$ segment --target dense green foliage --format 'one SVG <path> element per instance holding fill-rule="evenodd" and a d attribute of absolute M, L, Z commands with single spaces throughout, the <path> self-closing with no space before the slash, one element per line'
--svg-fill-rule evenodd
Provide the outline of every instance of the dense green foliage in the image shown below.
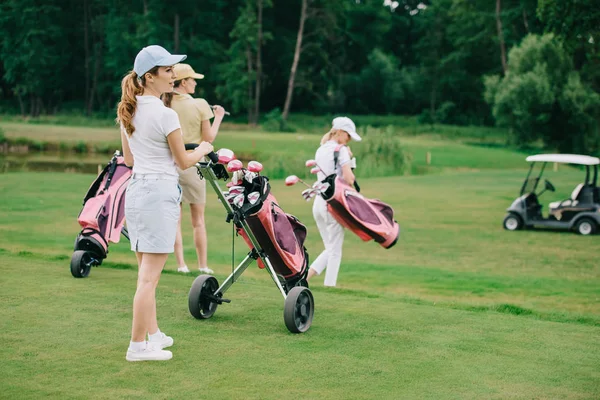
<path fill-rule="evenodd" d="M 484 102 L 485 76 L 498 76 L 499 85 L 513 85 L 500 91 L 512 91 L 515 79 L 501 80 L 513 67 L 507 66 L 507 55 L 529 35 L 554 34 L 551 46 L 561 49 L 560 66 L 548 60 L 548 69 L 569 70 L 552 95 L 529 88 L 530 111 L 542 110 L 536 125 L 553 123 L 544 116 L 550 104 L 559 104 L 561 111 L 553 119 L 564 118 L 561 131 L 556 131 L 545 144 L 560 150 L 579 151 L 593 141 L 585 136 L 595 134 L 598 106 L 593 94 L 600 91 L 599 13 L 592 0 L 501 0 L 491 1 L 447 0 L 403 0 L 396 2 L 375 0 L 205 0 L 201 2 L 146 0 L 119 1 L 113 0 L 4 0 L 0 6 L 0 112 L 34 116 L 64 112 L 112 116 L 119 96 L 121 78 L 132 66 L 135 55 L 146 44 L 160 44 L 171 51 L 188 54 L 188 62 L 205 77 L 198 94 L 235 112 L 240 121 L 262 122 L 266 115 L 274 130 L 290 129 L 281 117 L 293 62 L 303 1 L 307 4 L 301 52 L 293 86 L 292 111 L 313 114 L 398 114 L 418 116 L 420 121 L 470 125 L 507 124 L 494 109 L 498 102 Z M 522 141 L 540 135 L 529 122 L 520 124 Z M 578 130 L 576 140 L 568 135 Z"/>
<path fill-rule="evenodd" d="M 579 73 L 573 70 L 573 66 L 565 51 L 554 39 L 553 35 L 536 36 L 531 34 L 518 46 L 513 47 L 509 55 L 508 65 L 510 73 L 501 79 L 497 76 L 491 76 L 486 79 L 486 99 L 493 107 L 493 114 L 500 125 L 510 127 L 517 142 L 524 144 L 540 139 L 549 145 L 565 152 L 572 151 L 579 152 L 598 151 L 600 144 L 598 120 L 600 107 L 600 95 L 582 84 Z"/>

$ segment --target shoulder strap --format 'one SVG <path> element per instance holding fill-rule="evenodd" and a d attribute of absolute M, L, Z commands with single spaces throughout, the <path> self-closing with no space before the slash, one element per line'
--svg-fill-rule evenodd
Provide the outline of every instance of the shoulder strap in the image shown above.
<path fill-rule="evenodd" d="M 338 144 L 335 149 L 334 152 L 334 171 L 337 170 L 338 159 L 339 157 L 339 153 L 342 147 L 343 147 L 346 145 Z M 355 179 L 354 183 L 354 187 L 358 193 L 359 191 L 360 193 L 360 187 L 358 184 L 356 179 Z"/>
<path fill-rule="evenodd" d="M 343 147 L 346 145 L 338 144 L 335 149 L 333 155 L 334 153 L 334 171 L 337 170 L 338 161 L 339 157 L 339 153 L 342 147 Z"/>

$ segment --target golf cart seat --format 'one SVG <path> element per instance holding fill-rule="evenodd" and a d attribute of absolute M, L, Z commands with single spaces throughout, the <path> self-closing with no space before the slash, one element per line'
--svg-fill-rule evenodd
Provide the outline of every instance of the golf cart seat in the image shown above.
<path fill-rule="evenodd" d="M 581 183 L 576 186 L 571 195 L 570 198 L 562 201 L 553 202 L 549 204 L 549 211 L 551 212 L 561 207 L 576 206 L 578 203 L 578 198 L 585 184 Z"/>

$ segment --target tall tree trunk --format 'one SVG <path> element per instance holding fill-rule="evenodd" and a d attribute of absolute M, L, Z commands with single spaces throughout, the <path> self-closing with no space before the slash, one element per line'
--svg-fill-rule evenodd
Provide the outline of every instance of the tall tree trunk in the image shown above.
<path fill-rule="evenodd" d="M 89 19 L 90 21 L 89 12 L 89 0 L 83 0 L 83 9 L 84 13 L 83 17 L 84 29 L 84 50 L 85 86 L 85 105 L 86 113 L 89 117 L 90 113 L 90 108 L 89 104 L 90 100 L 90 60 L 89 37 Z"/>
<path fill-rule="evenodd" d="M 302 43 L 308 5 L 308 0 L 302 0 L 300 19 L 299 28 L 297 34 L 297 38 L 293 60 L 292 66 L 291 67 L 286 96 L 282 114 L 282 120 L 283 122 L 287 121 L 292 100 L 295 82 L 295 78 L 302 50 Z"/>
<path fill-rule="evenodd" d="M 246 50 L 247 67 L 248 83 L 248 104 L 247 108 L 248 118 L 248 123 L 251 125 L 256 125 L 254 116 L 253 97 L 254 99 L 253 92 L 253 86 L 252 77 L 253 73 L 252 60 L 252 53 L 248 44 Z"/>
<path fill-rule="evenodd" d="M 501 54 L 501 58 L 502 68 L 505 76 L 507 72 L 507 68 L 506 53 L 505 44 L 502 27 L 501 16 L 501 0 L 496 0 L 496 16 L 497 32 L 500 45 Z"/>
<path fill-rule="evenodd" d="M 102 53 L 102 42 L 96 43 L 95 47 L 94 56 L 95 60 L 94 65 L 94 72 L 92 80 L 92 84 L 90 92 L 90 96 L 88 104 L 88 115 L 90 115 L 93 109 L 94 103 L 94 99 L 96 95 L 97 88 L 98 82 L 98 75 L 101 67 Z"/>
<path fill-rule="evenodd" d="M 23 101 L 22 95 L 21 94 L 17 92 L 16 94 L 19 104 L 21 112 L 21 116 L 24 117 L 25 117 L 25 105 Z"/>
<path fill-rule="evenodd" d="M 257 0 L 257 24 L 258 30 L 257 39 L 256 62 L 256 76 L 254 94 L 254 100 L 253 125 L 257 125 L 258 123 L 260 112 L 260 99 L 262 79 L 262 70 L 261 51 L 263 39 L 262 21 L 263 13 L 263 4 L 262 0 Z"/>
<path fill-rule="evenodd" d="M 524 26 L 526 30 L 527 34 L 528 33 L 530 32 L 528 23 L 527 18 L 527 14 L 524 6 L 522 6 L 522 13 Z"/>
<path fill-rule="evenodd" d="M 174 51 L 175 53 L 179 52 L 180 40 L 179 42 L 180 22 L 180 18 L 178 13 L 176 13 L 174 19 L 174 27 L 173 32 L 174 30 Z"/>

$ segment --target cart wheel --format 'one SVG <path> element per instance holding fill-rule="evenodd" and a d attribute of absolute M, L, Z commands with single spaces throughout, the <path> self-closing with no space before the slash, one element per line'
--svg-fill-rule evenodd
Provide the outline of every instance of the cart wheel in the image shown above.
<path fill-rule="evenodd" d="M 576 226 L 576 230 L 579 234 L 584 235 L 591 235 L 595 233 L 597 228 L 596 224 L 592 219 L 588 218 L 582 218 L 577 222 Z"/>
<path fill-rule="evenodd" d="M 81 250 L 78 250 L 73 253 L 70 265 L 71 272 L 74 278 L 81 278 L 86 277 L 89 275 L 91 268 L 93 264 L 93 259 L 89 252 Z"/>
<path fill-rule="evenodd" d="M 199 275 L 194 281 L 190 290 L 188 298 L 188 304 L 191 315 L 198 319 L 208 319 L 213 315 L 217 308 L 217 304 L 218 303 L 206 296 L 213 296 L 219 287 L 217 279 L 210 275 Z"/>
<path fill-rule="evenodd" d="M 314 311 L 314 298 L 309 288 L 297 286 L 290 290 L 285 300 L 284 309 L 284 322 L 289 331 L 293 333 L 302 333 L 307 331 L 310 327 L 312 322 Z"/>
<path fill-rule="evenodd" d="M 520 230 L 523 226 L 522 218 L 515 214 L 512 213 L 507 215 L 504 219 L 503 224 L 504 229 L 511 231 L 513 231 Z"/>

